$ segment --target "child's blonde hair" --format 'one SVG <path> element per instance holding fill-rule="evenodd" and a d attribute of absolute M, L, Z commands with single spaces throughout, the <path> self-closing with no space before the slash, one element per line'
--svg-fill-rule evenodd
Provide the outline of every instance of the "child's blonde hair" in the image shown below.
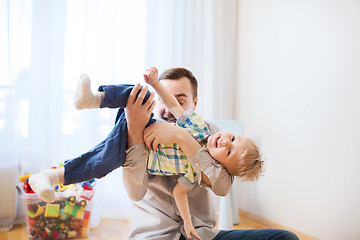
<path fill-rule="evenodd" d="M 242 178 L 242 181 L 254 181 L 258 180 L 260 176 L 263 171 L 263 161 L 257 145 L 250 139 L 249 140 L 249 146 L 240 157 L 239 161 L 236 164 L 229 172 L 231 174 L 237 177 Z"/>

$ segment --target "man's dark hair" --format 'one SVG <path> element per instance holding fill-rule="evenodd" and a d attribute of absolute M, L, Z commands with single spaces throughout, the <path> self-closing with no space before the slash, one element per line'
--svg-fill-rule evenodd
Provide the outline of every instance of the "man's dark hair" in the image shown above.
<path fill-rule="evenodd" d="M 172 68 L 165 71 L 159 76 L 159 80 L 166 79 L 176 80 L 181 78 L 183 77 L 187 77 L 190 81 L 193 91 L 193 96 L 194 100 L 197 96 L 197 93 L 198 85 L 197 81 L 195 77 L 192 73 L 192 72 L 184 68 Z"/>

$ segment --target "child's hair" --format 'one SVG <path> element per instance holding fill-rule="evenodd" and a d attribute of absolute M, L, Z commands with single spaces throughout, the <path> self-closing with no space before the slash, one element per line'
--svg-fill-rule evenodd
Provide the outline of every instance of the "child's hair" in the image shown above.
<path fill-rule="evenodd" d="M 165 79 L 169 79 L 174 80 L 179 79 L 183 77 L 185 77 L 189 79 L 192 87 L 193 92 L 193 96 L 194 100 L 197 96 L 197 93 L 198 85 L 197 81 L 195 77 L 192 73 L 192 72 L 184 68 L 172 68 L 165 71 L 159 76 L 159 80 Z"/>
<path fill-rule="evenodd" d="M 242 181 L 254 181 L 258 180 L 260 176 L 263 171 L 263 161 L 257 145 L 250 139 L 249 140 L 249 148 L 245 150 L 245 152 L 241 155 L 240 159 L 241 158 L 233 169 L 229 171 L 229 173 L 237 177 L 242 178 Z"/>

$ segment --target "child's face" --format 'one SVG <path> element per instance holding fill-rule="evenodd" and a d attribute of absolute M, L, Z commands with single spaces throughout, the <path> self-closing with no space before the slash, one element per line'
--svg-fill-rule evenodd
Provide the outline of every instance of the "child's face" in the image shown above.
<path fill-rule="evenodd" d="M 239 162 L 240 157 L 249 146 L 249 139 L 238 135 L 227 132 L 222 131 L 210 136 L 207 143 L 207 148 L 212 157 L 218 161 L 226 168 L 233 166 L 238 160 Z"/>

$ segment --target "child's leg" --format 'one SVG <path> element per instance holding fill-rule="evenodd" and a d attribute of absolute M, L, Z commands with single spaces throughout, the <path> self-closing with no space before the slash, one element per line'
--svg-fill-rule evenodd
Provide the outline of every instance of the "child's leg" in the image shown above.
<path fill-rule="evenodd" d="M 134 85 L 129 85 L 121 84 L 119 85 L 100 86 L 99 91 L 104 92 L 105 96 L 101 104 L 101 107 L 119 107 L 118 113 L 115 122 L 115 126 L 106 139 L 97 145 L 92 149 L 86 153 L 76 158 L 64 162 L 64 184 L 70 184 L 84 181 L 96 178 L 100 178 L 117 168 L 123 165 L 126 157 L 127 141 L 127 126 L 124 108 L 126 106 L 129 95 Z M 152 114 L 147 125 L 154 123 L 153 114 Z M 151 95 L 148 91 L 143 101 L 145 102 Z"/>
<path fill-rule="evenodd" d="M 74 101 L 76 109 L 97 108 L 101 107 L 116 108 L 126 108 L 127 100 L 132 89 L 135 85 L 128 84 L 108 85 L 104 85 L 100 86 L 97 92 L 92 92 L 91 87 L 91 82 L 89 77 L 85 74 L 81 74 L 76 90 L 74 97 Z M 150 96 L 150 92 L 148 92 L 145 98 L 146 99 Z"/>
<path fill-rule="evenodd" d="M 116 122 L 114 127 L 105 140 L 96 145 L 93 149 L 73 159 L 64 162 L 64 184 L 71 184 L 89 180 L 95 178 L 100 178 L 106 175 L 115 169 L 123 165 L 126 156 L 127 134 L 126 120 L 123 108 L 119 108 L 119 112 L 122 112 Z"/>
<path fill-rule="evenodd" d="M 34 192 L 39 196 L 39 198 L 46 202 L 51 202 L 55 201 L 55 192 L 53 186 L 64 183 L 64 168 L 57 168 L 59 169 L 54 169 L 44 170 L 37 174 L 33 175 L 29 178 L 29 183 Z"/>
<path fill-rule="evenodd" d="M 134 85 L 130 84 L 120 84 L 116 85 L 101 85 L 98 89 L 98 91 L 104 93 L 104 97 L 101 103 L 100 107 L 103 108 L 105 107 L 110 108 L 125 108 L 127 103 L 128 98 L 132 89 L 133 89 Z M 144 99 L 144 102 L 150 96 L 150 92 L 148 91 Z"/>
<path fill-rule="evenodd" d="M 125 114 L 121 114 L 112 131 L 107 138 L 85 154 L 83 154 L 76 158 L 64 162 L 64 168 L 45 170 L 38 174 L 31 176 L 29 180 L 30 185 L 34 191 L 43 200 L 47 202 L 51 202 L 55 200 L 55 191 L 53 190 L 53 186 L 59 184 L 72 184 L 89 180 L 96 178 L 100 178 L 106 175 L 115 169 L 123 165 L 126 155 L 127 131 Z M 119 111 L 123 111 L 122 107 Z"/>
<path fill-rule="evenodd" d="M 98 91 L 93 93 L 91 89 L 91 82 L 87 74 L 81 74 L 76 90 L 74 97 L 74 102 L 77 109 L 95 108 L 99 108 L 103 99 L 104 95 L 104 93 Z"/>

